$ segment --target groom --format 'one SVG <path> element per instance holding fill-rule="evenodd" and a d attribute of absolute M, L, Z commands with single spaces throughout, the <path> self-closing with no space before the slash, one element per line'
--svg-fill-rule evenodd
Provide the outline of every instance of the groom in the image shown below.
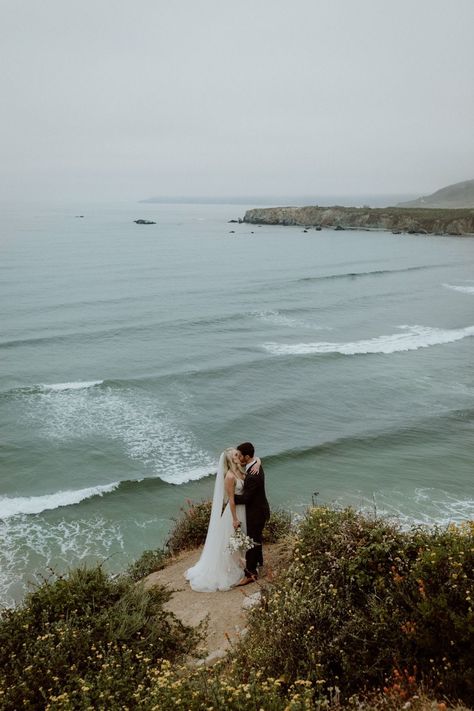
<path fill-rule="evenodd" d="M 262 541 L 263 528 L 270 516 L 270 510 L 265 492 L 264 473 L 262 465 L 251 473 L 252 466 L 255 462 L 255 453 L 254 446 L 249 442 L 245 442 L 236 448 L 238 452 L 241 465 L 245 466 L 246 472 L 245 483 L 241 494 L 235 494 L 235 501 L 237 505 L 244 504 L 246 508 L 246 517 L 247 535 L 257 544 L 246 552 L 246 559 L 245 576 L 239 581 L 238 586 L 246 585 L 256 580 L 258 576 L 257 565 L 263 566 Z"/>

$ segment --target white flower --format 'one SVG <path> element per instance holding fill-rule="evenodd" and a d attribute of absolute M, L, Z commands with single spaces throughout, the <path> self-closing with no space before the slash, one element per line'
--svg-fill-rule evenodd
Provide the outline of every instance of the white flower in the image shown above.
<path fill-rule="evenodd" d="M 255 541 L 248 536 L 243 532 L 241 528 L 237 528 L 234 532 L 229 539 L 228 545 L 228 549 L 233 553 L 241 552 L 244 553 L 248 550 L 255 546 Z"/>

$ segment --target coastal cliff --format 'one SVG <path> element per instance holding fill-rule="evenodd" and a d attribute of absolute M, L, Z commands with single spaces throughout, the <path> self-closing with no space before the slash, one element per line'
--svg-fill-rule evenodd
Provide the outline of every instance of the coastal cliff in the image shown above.
<path fill-rule="evenodd" d="M 474 209 L 434 209 L 387 207 L 389 208 L 347 207 L 334 206 L 330 207 L 310 206 L 306 207 L 279 207 L 250 209 L 245 214 L 243 221 L 250 224 L 295 225 L 341 229 L 379 229 L 395 232 L 453 235 L 474 235 Z"/>

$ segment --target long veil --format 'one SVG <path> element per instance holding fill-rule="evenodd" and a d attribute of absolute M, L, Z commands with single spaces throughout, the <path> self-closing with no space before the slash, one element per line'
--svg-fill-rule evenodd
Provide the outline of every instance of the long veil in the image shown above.
<path fill-rule="evenodd" d="M 225 453 L 222 453 L 219 460 L 214 490 L 210 521 L 204 546 L 199 561 L 185 572 L 185 577 L 190 583 L 192 588 L 197 591 L 210 592 L 220 589 L 227 589 L 239 579 L 241 571 L 232 560 L 228 547 L 228 540 L 233 530 L 230 512 L 222 514 L 225 486 L 224 482 L 225 476 Z"/>

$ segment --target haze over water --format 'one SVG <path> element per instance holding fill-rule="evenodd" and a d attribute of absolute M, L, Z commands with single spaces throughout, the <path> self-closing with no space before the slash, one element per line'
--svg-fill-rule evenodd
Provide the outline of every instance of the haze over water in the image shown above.
<path fill-rule="evenodd" d="M 264 460 L 270 504 L 301 512 L 318 490 L 319 501 L 353 505 L 396 516 L 403 522 L 446 523 L 474 517 L 472 482 L 474 299 L 474 242 L 468 238 L 394 235 L 378 232 L 303 231 L 297 227 L 230 225 L 226 221 L 244 215 L 245 205 L 122 205 L 19 208 L 4 209 L 1 258 L 0 423 L 3 435 L 0 453 L 0 600 L 9 604 L 21 597 L 27 581 L 50 566 L 59 571 L 82 560 L 108 559 L 109 569 L 120 570 L 143 550 L 162 544 L 180 505 L 211 496 L 216 461 L 222 448 L 250 438 Z M 154 226 L 137 226 L 131 221 L 139 216 L 158 221 Z"/>

